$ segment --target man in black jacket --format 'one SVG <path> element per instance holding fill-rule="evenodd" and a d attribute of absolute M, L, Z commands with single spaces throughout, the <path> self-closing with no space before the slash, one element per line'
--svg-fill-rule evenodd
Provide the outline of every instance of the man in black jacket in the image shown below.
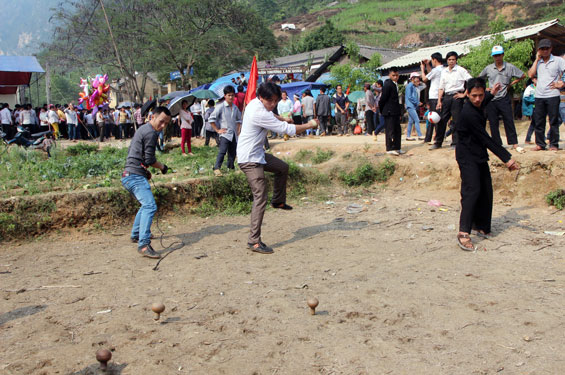
<path fill-rule="evenodd" d="M 500 89 L 502 84 L 498 83 L 487 93 L 485 80 L 478 78 L 471 78 L 467 83 L 467 90 L 469 99 L 464 104 L 455 128 L 458 138 L 457 146 L 455 150 L 456 158 L 460 170 L 461 180 L 461 209 L 459 230 L 457 241 L 460 248 L 467 251 L 476 250 L 470 238 L 471 229 L 476 229 L 479 235 L 486 236 L 491 232 L 491 223 L 493 199 L 492 182 L 488 162 L 487 148 L 503 161 L 510 170 L 519 170 L 519 165 L 515 160 L 511 159 L 511 155 L 504 147 L 493 140 L 486 131 L 486 125 L 485 108 Z"/>
<path fill-rule="evenodd" d="M 386 148 L 387 153 L 396 156 L 397 156 L 406 152 L 401 150 L 401 128 L 400 124 L 401 108 L 398 93 L 398 84 L 399 74 L 397 68 L 389 68 L 389 79 L 385 81 L 378 105 L 385 120 Z"/>

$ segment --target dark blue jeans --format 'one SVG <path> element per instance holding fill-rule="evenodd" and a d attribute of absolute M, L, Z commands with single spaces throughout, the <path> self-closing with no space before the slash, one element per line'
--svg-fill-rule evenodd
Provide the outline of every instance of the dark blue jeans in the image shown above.
<path fill-rule="evenodd" d="M 546 148 L 545 137 L 546 117 L 549 117 L 550 131 L 550 146 L 553 147 L 558 148 L 559 144 L 559 128 L 560 122 L 559 113 L 560 97 L 556 96 L 551 98 L 535 98 L 535 106 L 533 115 L 535 122 L 535 132 L 536 144 L 540 147 L 544 149 Z"/>
<path fill-rule="evenodd" d="M 132 194 L 140 202 L 141 206 L 136 215 L 132 229 L 131 238 L 138 238 L 138 247 L 141 248 L 151 243 L 150 237 L 151 235 L 151 226 L 153 218 L 157 210 L 157 206 L 153 196 L 149 182 L 144 176 L 133 174 L 121 179 L 122 184 L 126 190 Z"/>
<path fill-rule="evenodd" d="M 78 125 L 74 124 L 67 123 L 68 131 L 68 138 L 69 140 L 73 140 L 77 139 L 76 130 L 77 132 L 77 126 Z"/>
<path fill-rule="evenodd" d="M 220 136 L 219 139 L 220 139 L 218 155 L 213 169 L 215 170 L 221 168 L 226 152 L 228 155 L 228 161 L 227 165 L 228 169 L 235 169 L 234 163 L 236 155 L 237 141 L 236 143 L 235 136 L 231 142 L 227 138 Z"/>

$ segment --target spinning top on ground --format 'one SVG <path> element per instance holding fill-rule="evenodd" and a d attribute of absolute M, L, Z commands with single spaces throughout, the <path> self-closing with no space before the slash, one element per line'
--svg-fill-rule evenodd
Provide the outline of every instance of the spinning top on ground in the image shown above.
<path fill-rule="evenodd" d="M 151 308 L 152 310 L 155 314 L 154 320 L 156 320 L 156 321 L 160 319 L 160 315 L 165 309 L 165 305 L 162 303 L 153 303 Z"/>
<path fill-rule="evenodd" d="M 315 310 L 319 303 L 319 301 L 315 298 L 312 298 L 308 299 L 307 303 L 310 308 L 311 315 L 315 315 Z"/>
<path fill-rule="evenodd" d="M 96 358 L 100 363 L 100 368 L 103 372 L 107 370 L 107 362 L 111 360 L 112 354 L 109 350 L 105 349 L 99 349 L 96 353 Z"/>

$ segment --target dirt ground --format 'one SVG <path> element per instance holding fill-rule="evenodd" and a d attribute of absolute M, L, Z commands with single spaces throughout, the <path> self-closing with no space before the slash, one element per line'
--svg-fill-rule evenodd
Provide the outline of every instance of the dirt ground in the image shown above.
<path fill-rule="evenodd" d="M 158 221 L 166 236 L 153 242 L 157 251 L 172 243 L 174 249 L 154 271 L 156 261 L 140 257 L 128 237 L 132 218 L 124 218 L 123 226 L 95 233 L 62 232 L 39 239 L 0 247 L 0 374 L 98 374 L 94 353 L 101 347 L 114 351 L 109 374 L 565 374 L 563 318 L 565 271 L 563 252 L 565 236 L 545 234 L 544 231 L 564 231 L 564 214 L 546 206 L 539 197 L 564 179 L 559 174 L 562 152 L 516 154 L 517 159 L 530 168 L 517 177 L 492 163 L 495 197 L 492 238 L 473 238 L 482 249 L 471 253 L 460 251 L 454 242 L 459 214 L 458 174 L 451 150 L 429 153 L 424 145 L 406 143 L 408 154 L 397 159 L 398 169 L 387 185 L 355 190 L 339 188 L 323 197 L 308 196 L 292 203 L 296 209 L 286 212 L 268 210 L 263 227 L 263 241 L 275 248 L 274 255 L 255 254 L 246 249 L 249 217 L 221 217 L 203 218 L 187 215 L 167 216 Z M 335 148 L 339 154 L 319 168 L 328 168 L 352 152 L 379 160 L 383 144 L 361 136 L 293 140 L 275 145 L 274 152 L 284 155 L 302 148 Z M 167 306 L 159 322 L 153 321 L 150 304 L 161 301 Z M 315 315 L 310 314 L 305 300 L 315 296 L 320 302 Z M 346 212 L 351 203 L 364 207 L 360 213 Z M 442 208 L 428 206 L 429 199 L 441 200 Z"/>

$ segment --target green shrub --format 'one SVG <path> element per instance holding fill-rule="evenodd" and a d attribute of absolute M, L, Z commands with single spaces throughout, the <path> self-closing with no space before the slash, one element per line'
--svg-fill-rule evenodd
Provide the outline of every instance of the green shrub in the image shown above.
<path fill-rule="evenodd" d="M 94 153 L 98 151 L 98 144 L 78 143 L 78 144 L 70 146 L 66 148 L 66 153 L 71 156 L 75 156 L 79 155 L 90 154 Z"/>
<path fill-rule="evenodd" d="M 294 159 L 297 161 L 301 162 L 307 160 L 308 160 L 312 157 L 313 153 L 311 150 L 304 149 L 300 149 L 296 154 Z"/>
<path fill-rule="evenodd" d="M 376 166 L 368 162 L 361 164 L 353 171 L 348 173 L 343 171 L 339 173 L 339 178 L 346 186 L 368 186 L 375 182 L 386 182 L 390 176 L 395 172 L 395 164 L 388 159 Z"/>
<path fill-rule="evenodd" d="M 545 198 L 547 204 L 555 206 L 557 209 L 562 210 L 565 206 L 565 190 L 561 189 L 557 189 L 548 193 Z"/>
<path fill-rule="evenodd" d="M 320 164 L 331 159 L 335 153 L 334 151 L 330 150 L 323 150 L 319 148 L 318 148 L 315 155 L 312 158 L 312 163 L 315 164 Z"/>

